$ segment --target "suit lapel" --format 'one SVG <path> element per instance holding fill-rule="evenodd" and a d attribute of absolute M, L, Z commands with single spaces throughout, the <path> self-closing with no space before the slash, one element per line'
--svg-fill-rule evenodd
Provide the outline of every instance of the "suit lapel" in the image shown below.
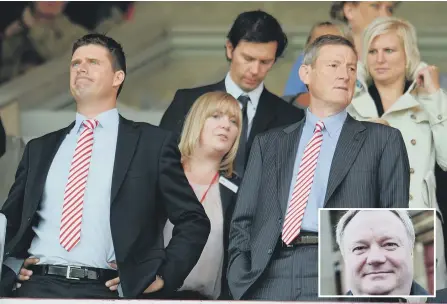
<path fill-rule="evenodd" d="M 247 141 L 247 146 L 250 147 L 256 135 L 265 131 L 270 123 L 274 119 L 274 115 L 276 107 L 275 103 L 269 96 L 271 93 L 264 88 L 259 100 L 258 106 L 254 117 L 248 140 Z"/>
<path fill-rule="evenodd" d="M 30 197 L 32 198 L 32 210 L 35 210 L 38 206 L 41 200 L 47 177 L 50 168 L 54 158 L 57 152 L 66 136 L 74 126 L 76 122 L 73 122 L 67 127 L 59 131 L 54 133 L 50 137 L 49 135 L 47 139 L 43 144 L 41 154 L 34 158 L 38 160 L 35 168 L 30 168 L 30 172 L 34 172 L 34 174 L 29 176 L 29 180 L 33 181 L 30 193 L 31 193 Z"/>
<path fill-rule="evenodd" d="M 279 188 L 278 197 L 283 215 L 286 215 L 288 199 L 294 166 L 300 140 L 305 120 L 303 120 L 284 129 L 285 133 L 278 141 L 277 154 L 277 161 L 278 190 Z"/>
<path fill-rule="evenodd" d="M 212 86 L 212 91 L 221 91 L 226 92 L 225 79 L 221 80 L 221 81 L 217 83 Z"/>
<path fill-rule="evenodd" d="M 231 190 L 221 183 L 219 183 L 219 188 L 222 206 L 222 210 L 225 218 L 228 208 L 235 200 L 236 193 L 235 193 Z M 234 176 L 226 179 L 231 182 L 235 185 L 239 187 L 240 181 L 239 179 Z M 225 178 L 225 176 L 221 174 L 221 178 Z"/>
<path fill-rule="evenodd" d="M 120 114 L 120 119 L 119 123 L 117 143 L 113 173 L 112 179 L 111 198 L 112 205 L 113 203 L 122 183 L 127 172 L 135 151 L 139 138 L 140 134 L 139 130 L 135 124 L 131 121 L 124 119 Z"/>
<path fill-rule="evenodd" d="M 366 137 L 366 132 L 361 132 L 366 130 L 362 123 L 355 120 L 349 115 L 348 115 L 341 132 L 332 161 L 324 205 L 325 206 L 337 187 L 338 187 L 350 169 L 356 158 L 363 144 Z"/>

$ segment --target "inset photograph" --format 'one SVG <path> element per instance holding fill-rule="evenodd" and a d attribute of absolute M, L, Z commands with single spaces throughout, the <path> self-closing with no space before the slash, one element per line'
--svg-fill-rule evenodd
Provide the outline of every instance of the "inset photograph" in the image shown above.
<path fill-rule="evenodd" d="M 327 209 L 321 208 L 319 212 L 319 296 L 326 297 L 431 297 L 435 296 L 436 285 L 435 278 L 435 234 L 435 224 L 436 216 L 435 209 Z"/>

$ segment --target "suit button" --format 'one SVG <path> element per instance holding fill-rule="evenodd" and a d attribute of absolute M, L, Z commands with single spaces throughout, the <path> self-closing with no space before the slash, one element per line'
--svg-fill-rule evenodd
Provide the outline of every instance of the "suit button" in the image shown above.
<path fill-rule="evenodd" d="M 416 140 L 414 139 L 412 139 L 411 142 L 412 145 L 416 145 Z"/>
<path fill-rule="evenodd" d="M 413 200 L 413 197 L 410 193 L 409 198 L 411 200 Z"/>
<path fill-rule="evenodd" d="M 437 117 L 440 121 L 443 117 L 442 115 L 438 115 Z"/>
<path fill-rule="evenodd" d="M 411 118 L 414 119 L 416 119 L 416 115 L 415 114 L 411 114 Z"/>
<path fill-rule="evenodd" d="M 270 250 L 269 248 L 268 253 L 270 256 L 273 252 L 273 250 L 271 249 Z"/>
<path fill-rule="evenodd" d="M 31 221 L 31 217 L 30 216 L 27 220 L 28 222 Z"/>
<path fill-rule="evenodd" d="M 413 174 L 414 174 L 415 170 L 412 168 L 410 168 L 410 173 Z"/>

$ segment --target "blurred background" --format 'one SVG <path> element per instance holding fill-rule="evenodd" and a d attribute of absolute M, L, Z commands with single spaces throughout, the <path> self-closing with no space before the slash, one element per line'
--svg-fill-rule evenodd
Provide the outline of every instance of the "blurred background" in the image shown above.
<path fill-rule="evenodd" d="M 321 295 L 345 295 L 349 290 L 346 285 L 345 272 L 343 260 L 340 251 L 336 242 L 335 229 L 337 223 L 346 210 L 333 210 L 321 209 L 320 214 L 320 278 L 320 291 Z M 435 262 L 434 239 L 434 227 L 435 219 L 433 210 L 411 210 L 409 213 L 411 217 L 415 231 L 416 239 L 413 255 L 414 267 L 414 280 L 430 293 L 434 294 L 434 270 Z"/>

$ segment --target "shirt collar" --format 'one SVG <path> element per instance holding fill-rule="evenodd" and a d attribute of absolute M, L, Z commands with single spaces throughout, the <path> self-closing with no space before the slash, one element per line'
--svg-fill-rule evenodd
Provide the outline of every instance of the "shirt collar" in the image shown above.
<path fill-rule="evenodd" d="M 321 119 L 319 119 L 316 115 L 312 114 L 309 108 L 307 108 L 306 113 L 306 124 L 310 126 L 314 131 L 315 127 L 315 126 L 318 121 L 322 121 L 324 123 L 325 129 L 328 133 L 330 137 L 337 135 L 337 133 L 340 133 L 342 127 L 347 117 L 347 113 L 346 109 L 345 109 L 338 113 L 334 115 Z"/>
<path fill-rule="evenodd" d="M 241 89 L 232 79 L 229 72 L 228 72 L 225 79 L 225 83 L 226 91 L 230 94 L 236 99 L 240 96 L 244 94 L 244 95 L 248 95 L 250 98 L 250 103 L 256 108 L 257 108 L 261 94 L 262 94 L 264 87 L 264 82 L 262 82 L 253 90 L 249 92 L 246 92 Z"/>
<path fill-rule="evenodd" d="M 119 114 L 117 109 L 113 107 L 113 109 L 103 112 L 94 118 L 95 119 L 99 121 L 98 127 L 104 128 L 108 129 L 118 125 L 119 121 Z M 88 118 L 81 114 L 77 112 L 76 115 L 76 120 L 75 125 L 73 129 L 74 130 L 78 133 L 81 131 L 82 127 L 82 122 L 88 119 Z"/>

